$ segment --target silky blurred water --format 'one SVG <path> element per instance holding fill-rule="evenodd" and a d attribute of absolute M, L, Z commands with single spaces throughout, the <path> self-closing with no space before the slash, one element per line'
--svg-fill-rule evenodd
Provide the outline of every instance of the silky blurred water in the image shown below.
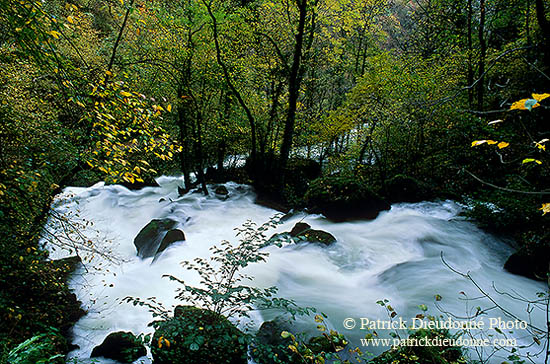
<path fill-rule="evenodd" d="M 483 289 L 494 295 L 505 308 L 525 320 L 529 320 L 526 304 L 495 292 L 493 286 L 514 295 L 532 299 L 545 288 L 542 283 L 507 273 L 501 268 L 512 250 L 507 244 L 484 232 L 459 216 L 462 207 L 451 201 L 394 204 L 390 210 L 383 212 L 375 220 L 333 223 L 319 215 L 297 214 L 268 234 L 290 230 L 297 221 L 308 222 L 313 228 L 328 231 L 337 238 L 337 242 L 329 247 L 305 243 L 269 248 L 270 255 L 267 262 L 250 265 L 245 272 L 254 277 L 253 285 L 260 287 L 277 286 L 280 296 L 294 300 L 300 305 L 314 307 L 328 316 L 327 324 L 342 333 L 356 346 L 361 346 L 360 340 L 367 332 L 358 328 L 347 330 L 341 325 L 344 318 L 388 319 L 387 313 L 376 301 L 387 298 L 400 317 L 408 321 L 421 311 L 418 305 L 427 304 L 430 314 L 442 314 L 434 305 L 434 295 L 441 295 L 440 309 L 464 317 L 478 306 L 489 307 L 488 300 L 467 301 L 466 297 L 477 297 L 481 294 L 467 279 L 453 272 L 443 263 L 442 256 L 453 269 L 469 274 Z M 74 344 L 80 347 L 71 353 L 72 358 L 87 359 L 94 347 L 100 344 L 109 333 L 117 331 L 131 331 L 136 334 L 153 332 L 148 324 L 153 318 L 146 308 L 120 302 L 125 297 L 155 298 L 169 308 L 181 303 L 174 299 L 177 284 L 161 277 L 167 273 L 182 278 L 189 284 L 198 284 L 197 274 L 181 267 L 180 262 L 210 255 L 210 247 L 226 239 L 236 244 L 235 229 L 249 219 L 261 225 L 275 215 L 277 211 L 254 204 L 255 194 L 250 186 L 226 183 L 230 198 L 221 201 L 213 192 L 208 196 L 190 193 L 179 198 L 176 187 L 183 182 L 177 177 L 162 177 L 158 179 L 159 187 L 149 187 L 134 192 L 117 185 L 105 186 L 101 183 L 89 188 L 68 187 L 56 199 L 52 207 L 57 212 L 82 222 L 91 221 L 82 231 L 93 238 L 96 249 L 106 255 L 81 253 L 86 256 L 85 265 L 72 276 L 70 285 L 89 312 L 74 325 Z M 170 218 L 178 221 L 187 239 L 171 246 L 153 263 L 152 258 L 144 259 L 137 257 L 133 240 L 142 228 L 154 218 Z M 316 325 L 311 317 L 303 317 L 296 322 L 295 330 L 314 331 Z M 276 311 L 252 314 L 254 328 L 275 315 Z M 518 344 L 532 344 L 533 340 L 525 331 L 515 331 L 507 336 L 520 338 Z M 533 310 L 531 322 L 544 322 L 544 312 Z M 508 318 L 499 310 L 492 310 L 485 316 Z M 52 252 L 52 258 L 64 257 L 69 254 L 58 249 Z M 388 348 L 363 347 L 361 349 L 377 353 Z M 504 359 L 498 355 L 491 357 L 491 362 L 500 363 Z M 387 337 L 389 330 L 378 330 L 380 337 Z M 101 363 L 113 362 L 102 358 Z"/>

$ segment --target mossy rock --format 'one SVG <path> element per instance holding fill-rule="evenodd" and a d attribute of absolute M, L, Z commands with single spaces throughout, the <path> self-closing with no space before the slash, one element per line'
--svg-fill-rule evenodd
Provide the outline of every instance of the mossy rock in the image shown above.
<path fill-rule="evenodd" d="M 324 245 L 331 245 L 337 241 L 335 237 L 331 234 L 325 231 L 312 229 L 310 225 L 306 223 L 298 222 L 293 228 L 290 232 L 286 232 L 275 234 L 268 240 L 274 242 L 272 241 L 278 240 L 285 241 L 291 239 L 295 242 L 299 242 L 304 241 L 312 243 L 316 243 Z"/>
<path fill-rule="evenodd" d="M 175 311 L 174 317 L 156 324 L 156 330 L 153 337 L 152 346 L 153 364 L 160 364 L 184 363 L 189 364 L 247 364 L 247 347 L 245 335 L 240 331 L 223 316 L 211 311 L 188 306 L 178 306 Z"/>
<path fill-rule="evenodd" d="M 142 342 L 130 332 L 116 332 L 108 335 L 101 344 L 97 346 L 92 350 L 91 357 L 103 357 L 121 362 L 122 363 L 131 363 L 135 361 L 139 358 L 147 354 L 146 350 Z"/>
<path fill-rule="evenodd" d="M 352 176 L 329 176 L 312 181 L 304 197 L 305 201 L 313 213 L 321 213 L 329 219 L 337 222 L 342 221 L 361 219 L 372 219 L 376 218 L 380 211 L 389 210 L 391 205 L 359 179 Z"/>
<path fill-rule="evenodd" d="M 55 332 L 50 332 L 36 335 L 20 344 L 7 355 L 6 363 L 13 364 L 65 364 L 65 354 L 67 351 L 67 343 L 63 336 Z"/>
<path fill-rule="evenodd" d="M 418 202 L 433 198 L 433 194 L 431 188 L 423 182 L 411 177 L 399 174 L 387 180 L 384 187 L 384 193 L 387 199 L 392 202 Z"/>

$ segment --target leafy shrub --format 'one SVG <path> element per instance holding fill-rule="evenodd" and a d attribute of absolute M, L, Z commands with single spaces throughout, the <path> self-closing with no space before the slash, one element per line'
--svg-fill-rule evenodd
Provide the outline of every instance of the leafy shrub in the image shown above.
<path fill-rule="evenodd" d="M 156 329 L 152 343 L 152 352 L 155 364 L 185 363 L 190 364 L 247 364 L 247 346 L 245 336 L 223 316 L 214 312 L 189 306 L 183 307 L 179 305 L 174 317 L 167 320 L 154 323 Z"/>

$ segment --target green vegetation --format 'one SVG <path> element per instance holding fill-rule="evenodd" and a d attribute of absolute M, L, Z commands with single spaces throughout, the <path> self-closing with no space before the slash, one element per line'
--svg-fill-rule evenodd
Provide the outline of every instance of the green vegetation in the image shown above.
<path fill-rule="evenodd" d="M 362 0 L 295 0 L 284 2 L 269 0 L 119 0 L 0 0 L 0 283 L 0 359 L 20 344 L 59 329 L 64 334 L 82 314 L 75 296 L 67 289 L 66 280 L 74 265 L 50 261 L 38 241 L 47 234 L 43 231 L 52 197 L 68 185 L 90 185 L 100 180 L 138 188 L 152 183 L 159 174 L 183 174 L 185 191 L 198 186 L 207 194 L 206 182 L 232 180 L 254 184 L 264 202 L 281 208 L 308 207 L 338 221 L 353 217 L 373 217 L 394 202 L 450 197 L 465 200 L 474 207 L 469 213 L 480 225 L 516 239 L 520 250 L 506 268 L 536 279 L 547 279 L 550 223 L 548 134 L 550 62 L 550 24 L 548 3 L 542 0 L 460 0 L 410 1 Z M 246 167 L 228 167 L 225 163 L 233 156 L 247 157 Z"/>

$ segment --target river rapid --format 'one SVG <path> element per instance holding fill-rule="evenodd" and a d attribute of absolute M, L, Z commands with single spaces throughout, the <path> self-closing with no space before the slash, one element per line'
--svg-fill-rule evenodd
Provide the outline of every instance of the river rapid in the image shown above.
<path fill-rule="evenodd" d="M 307 243 L 291 244 L 282 248 L 270 247 L 267 262 L 250 265 L 245 272 L 255 279 L 249 284 L 259 287 L 278 286 L 278 294 L 303 306 L 311 306 L 326 314 L 328 326 L 344 334 L 353 345 L 376 354 L 387 349 L 362 344 L 368 322 L 388 322 L 388 313 L 376 301 L 387 299 L 398 315 L 394 318 L 411 324 L 413 319 L 426 305 L 428 314 L 441 315 L 451 322 L 464 320 L 467 315 L 492 306 L 487 299 L 467 300 L 482 296 L 477 288 L 466 278 L 454 272 L 443 263 L 442 256 L 449 266 L 460 272 L 468 272 L 480 287 L 495 297 L 504 308 L 529 323 L 545 322 L 544 312 L 536 309 L 528 316 L 526 303 L 512 299 L 511 295 L 532 299 L 545 288 L 544 284 L 505 272 L 502 265 L 513 250 L 503 241 L 482 231 L 459 215 L 463 207 L 451 201 L 396 204 L 373 220 L 333 223 L 319 215 L 300 213 L 294 215 L 267 235 L 290 230 L 299 221 L 306 222 L 314 228 L 330 232 L 338 241 L 329 247 Z M 86 363 L 93 348 L 101 343 L 110 332 L 131 331 L 136 334 L 153 332 L 148 325 L 153 319 L 147 308 L 120 302 L 127 296 L 145 298 L 154 297 L 168 309 L 182 303 L 174 299 L 175 291 L 180 285 L 161 276 L 168 274 L 176 276 L 193 285 L 198 285 L 198 275 L 181 267 L 181 261 L 210 256 L 210 247 L 224 240 L 237 243 L 234 229 L 249 219 L 261 225 L 275 215 L 277 211 L 255 204 L 255 192 L 249 186 L 226 183 L 229 194 L 228 200 L 221 200 L 212 193 L 208 196 L 190 193 L 179 198 L 177 188 L 183 182 L 177 177 L 162 177 L 158 179 L 159 187 L 149 187 L 133 192 L 119 185 L 104 186 L 103 182 L 88 188 L 69 187 L 56 197 L 52 209 L 82 224 L 81 232 L 93 240 L 96 253 L 81 251 L 86 263 L 74 273 L 69 283 L 88 313 L 77 322 L 73 329 L 74 344 L 79 346 L 69 356 Z M 143 227 L 155 218 L 170 218 L 178 221 L 187 239 L 173 244 L 153 263 L 152 258 L 142 259 L 137 256 L 133 240 Z M 488 325 L 499 320 L 507 324 L 515 319 L 494 308 L 473 321 L 485 320 L 485 330 L 470 330 L 473 336 L 494 335 L 489 340 L 504 337 Z M 518 345 L 530 345 L 534 341 L 527 331 L 521 329 L 501 330 L 509 338 L 515 338 Z M 277 312 L 254 312 L 249 326 L 258 328 L 262 322 L 273 318 Z M 296 330 L 314 331 L 316 324 L 311 317 L 301 317 L 296 324 Z M 71 255 L 65 251 L 48 246 L 53 259 Z M 388 338 L 391 331 L 377 325 L 379 337 Z M 491 358 L 491 362 L 500 363 L 506 355 L 500 352 Z M 52 221 L 48 227 L 53 230 L 61 228 Z M 496 293 L 493 286 L 510 295 Z M 472 349 L 469 354 L 477 358 L 476 350 Z M 489 346 L 483 355 L 488 355 L 493 346 Z M 150 363 L 149 357 L 137 361 Z M 115 363 L 102 358 L 100 363 Z M 450 319 L 442 311 L 455 315 Z M 536 346 L 526 351 L 536 352 Z"/>

